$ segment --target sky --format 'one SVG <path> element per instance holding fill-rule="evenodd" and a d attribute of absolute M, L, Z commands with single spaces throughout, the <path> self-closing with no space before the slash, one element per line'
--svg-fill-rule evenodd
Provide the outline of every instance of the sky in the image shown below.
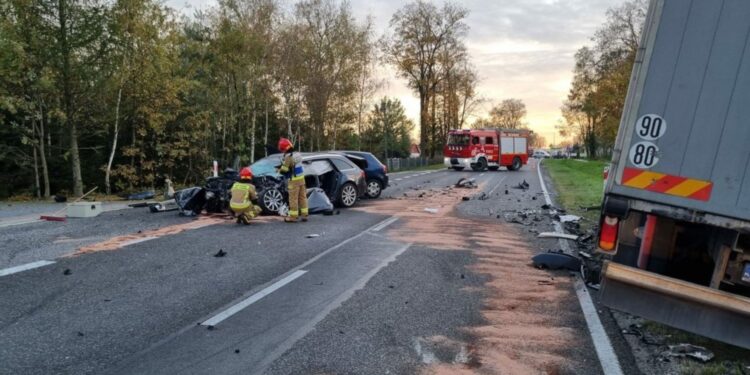
<path fill-rule="evenodd" d="M 485 117 L 492 106 L 508 98 L 517 98 L 523 100 L 527 108 L 527 121 L 532 129 L 546 138 L 547 143 L 560 142 L 561 138 L 553 127 L 562 120 L 560 108 L 566 97 L 571 79 L 575 52 L 584 45 L 592 44 L 590 40 L 596 30 L 605 20 L 607 9 L 621 4 L 624 0 L 466 0 L 456 2 L 470 11 L 464 23 L 470 27 L 465 39 L 471 61 L 478 71 L 480 80 L 476 91 L 488 101 L 477 111 L 476 115 Z M 368 15 L 373 18 L 375 33 L 377 37 L 389 32 L 389 22 L 392 14 L 407 2 L 396 0 L 370 1 L 364 0 L 349 0 L 356 19 L 365 20 Z M 409 117 L 418 123 L 419 113 L 418 98 L 392 68 L 382 67 L 378 74 L 386 83 L 377 95 L 395 97 L 401 100 Z M 167 0 L 165 4 L 186 14 L 213 5 L 216 1 L 194 0 Z M 433 1 L 436 5 L 441 6 L 444 1 Z"/>

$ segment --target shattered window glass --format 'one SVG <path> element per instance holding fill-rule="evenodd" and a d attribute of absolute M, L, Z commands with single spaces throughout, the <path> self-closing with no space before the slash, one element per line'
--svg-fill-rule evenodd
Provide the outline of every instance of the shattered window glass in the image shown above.
<path fill-rule="evenodd" d="M 304 168 L 304 173 L 307 175 L 322 175 L 333 170 L 333 168 L 330 163 L 326 160 L 315 160 L 309 163 L 310 164 L 305 163 Z"/>
<path fill-rule="evenodd" d="M 278 155 L 273 155 L 259 160 L 250 166 L 254 176 L 280 176 L 276 168 L 280 166 L 281 162 L 281 158 L 280 154 Z"/>

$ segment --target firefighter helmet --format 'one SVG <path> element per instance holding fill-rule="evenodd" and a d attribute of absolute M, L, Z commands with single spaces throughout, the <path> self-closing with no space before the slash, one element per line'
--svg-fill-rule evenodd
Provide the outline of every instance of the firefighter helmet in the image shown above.
<path fill-rule="evenodd" d="M 245 167 L 241 169 L 240 174 L 240 179 L 243 180 L 250 180 L 254 177 L 253 176 L 251 168 L 247 167 Z"/>
<path fill-rule="evenodd" d="M 278 143 L 278 148 L 281 152 L 285 152 L 292 148 L 293 146 L 292 142 L 289 139 L 281 137 Z"/>

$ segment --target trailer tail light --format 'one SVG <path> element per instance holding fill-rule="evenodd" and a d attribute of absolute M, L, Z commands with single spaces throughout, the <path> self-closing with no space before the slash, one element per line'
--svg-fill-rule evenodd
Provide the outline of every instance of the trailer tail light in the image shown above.
<path fill-rule="evenodd" d="M 611 252 L 615 249 L 617 241 L 619 224 L 619 220 L 617 217 L 609 216 L 604 215 L 601 221 L 600 226 L 599 247 L 602 251 Z"/>

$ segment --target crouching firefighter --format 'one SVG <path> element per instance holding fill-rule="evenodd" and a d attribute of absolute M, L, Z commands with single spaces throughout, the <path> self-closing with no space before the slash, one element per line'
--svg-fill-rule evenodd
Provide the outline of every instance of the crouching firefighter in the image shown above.
<path fill-rule="evenodd" d="M 288 181 L 289 209 L 289 216 L 285 218 L 285 222 L 297 222 L 300 216 L 302 221 L 307 221 L 308 213 L 308 206 L 306 194 L 306 189 L 300 153 L 294 151 L 293 144 L 289 139 L 281 138 L 278 144 L 278 149 L 284 153 L 282 164 L 279 171 L 287 177 Z"/>
<path fill-rule="evenodd" d="M 240 172 L 240 181 L 234 183 L 231 189 L 231 194 L 230 209 L 234 212 L 237 217 L 237 223 L 242 223 L 246 225 L 250 225 L 250 220 L 254 218 L 260 214 L 261 208 L 251 203 L 258 198 L 254 185 L 252 183 L 252 172 L 249 167 L 245 167 Z"/>

